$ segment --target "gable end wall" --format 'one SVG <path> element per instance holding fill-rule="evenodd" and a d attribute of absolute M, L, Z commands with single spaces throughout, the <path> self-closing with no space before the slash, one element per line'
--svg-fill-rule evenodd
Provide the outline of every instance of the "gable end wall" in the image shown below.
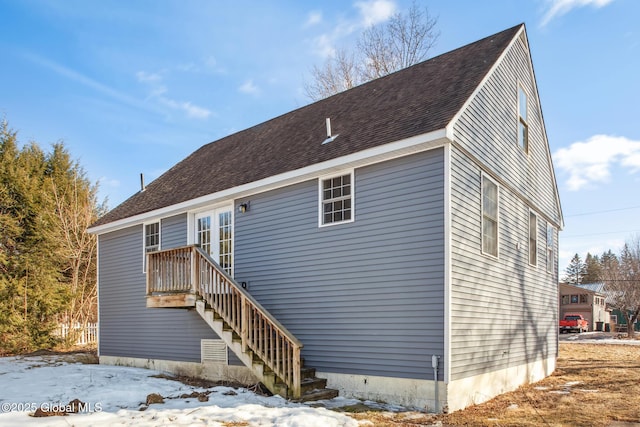
<path fill-rule="evenodd" d="M 546 248 L 546 222 L 541 214 L 559 223 L 559 209 L 555 202 L 555 186 L 547 155 L 540 111 L 527 51 L 521 41 L 517 41 L 454 125 L 454 143 L 452 147 L 451 194 L 451 381 L 551 359 L 557 357 L 557 228 L 554 233 L 554 248 L 553 273 L 547 273 Z M 499 186 L 499 254 L 498 259 L 481 254 L 482 243 L 481 177 L 487 170 L 509 184 Z M 517 87 L 520 82 L 529 93 L 529 156 L 517 145 Z M 538 245 L 536 266 L 529 265 L 529 209 L 538 213 Z"/>

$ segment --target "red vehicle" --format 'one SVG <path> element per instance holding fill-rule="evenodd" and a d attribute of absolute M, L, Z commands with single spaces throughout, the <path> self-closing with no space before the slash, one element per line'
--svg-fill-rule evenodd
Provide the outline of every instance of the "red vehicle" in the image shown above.
<path fill-rule="evenodd" d="M 581 333 L 584 331 L 588 331 L 588 323 L 586 319 L 582 315 L 578 314 L 566 314 L 563 319 L 559 321 L 559 329 L 560 333 L 575 331 Z"/>

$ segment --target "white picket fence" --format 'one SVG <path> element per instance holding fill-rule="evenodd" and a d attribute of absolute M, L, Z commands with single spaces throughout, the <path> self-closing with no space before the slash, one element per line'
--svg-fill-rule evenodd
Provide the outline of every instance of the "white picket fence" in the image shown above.
<path fill-rule="evenodd" d="M 77 345 L 85 345 L 97 342 L 98 327 L 98 323 L 89 323 L 83 328 L 82 324 L 77 323 L 71 327 L 67 324 L 60 324 L 58 332 L 60 337 L 64 340 L 70 335 L 70 331 L 79 334 L 75 343 Z"/>

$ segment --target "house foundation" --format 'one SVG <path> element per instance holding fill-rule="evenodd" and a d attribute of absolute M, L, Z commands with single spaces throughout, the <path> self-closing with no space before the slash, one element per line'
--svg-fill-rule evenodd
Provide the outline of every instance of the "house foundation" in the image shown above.
<path fill-rule="evenodd" d="M 257 379 L 249 369 L 243 366 L 235 366 L 212 362 L 190 362 L 126 357 L 114 356 L 100 356 L 99 359 L 100 364 L 108 365 L 134 367 L 147 369 L 165 372 L 180 376 L 200 378 L 212 381 L 230 381 L 248 385 L 258 383 Z"/>

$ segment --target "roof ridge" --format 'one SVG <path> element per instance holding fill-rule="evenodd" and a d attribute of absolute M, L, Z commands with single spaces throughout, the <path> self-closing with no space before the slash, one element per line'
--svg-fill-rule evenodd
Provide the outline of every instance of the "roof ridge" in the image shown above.
<path fill-rule="evenodd" d="M 318 101 L 311 103 L 203 145 L 147 185 L 145 191 L 136 193 L 94 223 L 94 227 L 186 202 L 200 197 L 271 177 L 396 141 L 444 129 L 478 86 L 524 24 L 520 24 L 387 75 Z M 334 143 L 321 145 L 326 138 L 325 120 L 331 117 L 333 132 L 341 135 Z"/>

